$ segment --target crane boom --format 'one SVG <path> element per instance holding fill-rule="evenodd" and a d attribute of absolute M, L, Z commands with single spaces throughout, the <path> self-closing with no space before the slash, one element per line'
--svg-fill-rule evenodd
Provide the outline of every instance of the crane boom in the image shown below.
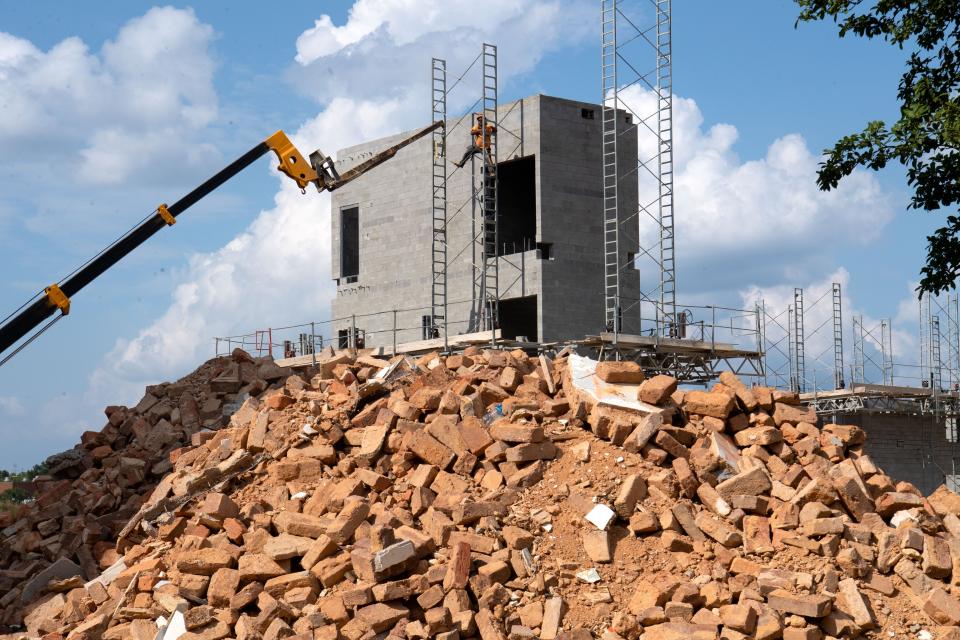
<path fill-rule="evenodd" d="M 307 162 L 282 130 L 278 131 L 248 151 L 210 178 L 171 205 L 162 204 L 157 207 L 156 212 L 108 247 L 63 281 L 52 284 L 0 324 L 0 356 L 59 310 L 61 318 L 69 313 L 71 298 L 164 227 L 174 224 L 178 216 L 266 154 L 272 151 L 276 154 L 280 163 L 278 169 L 297 183 L 303 192 L 312 182 L 319 191 L 331 191 L 355 179 L 364 173 L 393 157 L 399 149 L 426 135 L 444 123 L 437 122 L 366 160 L 341 176 L 336 170 L 332 160 L 316 150 Z M 37 336 L 39 332 L 0 361 L 2 365 Z"/>

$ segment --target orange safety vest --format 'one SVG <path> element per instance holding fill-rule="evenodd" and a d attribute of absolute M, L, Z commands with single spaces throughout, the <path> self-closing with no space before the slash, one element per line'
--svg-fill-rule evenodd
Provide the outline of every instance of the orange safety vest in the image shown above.
<path fill-rule="evenodd" d="M 488 149 L 491 145 L 491 136 L 496 131 L 496 127 L 492 124 L 488 124 L 483 128 L 486 131 L 481 136 L 482 130 L 480 124 L 475 123 L 471 129 L 472 136 L 473 134 L 475 146 L 481 149 Z"/>

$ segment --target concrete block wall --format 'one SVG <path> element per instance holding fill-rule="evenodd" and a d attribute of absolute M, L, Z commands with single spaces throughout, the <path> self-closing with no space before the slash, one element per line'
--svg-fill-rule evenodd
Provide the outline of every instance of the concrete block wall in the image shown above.
<path fill-rule="evenodd" d="M 604 314 L 603 213 L 601 125 L 601 110 L 598 105 L 553 98 L 541 101 L 541 118 L 552 125 L 541 130 L 541 161 L 538 165 L 541 200 L 539 240 L 552 244 L 552 259 L 544 263 L 542 318 L 542 340 L 551 341 L 603 331 Z M 637 161 L 637 140 L 636 127 L 625 112 L 617 115 L 623 128 L 618 143 L 618 168 L 621 175 L 618 192 L 621 219 L 631 216 L 638 208 Z M 636 251 L 638 220 L 632 215 L 632 220 L 622 224 L 620 232 L 620 264 L 626 265 L 628 253 Z M 621 272 L 621 289 L 625 296 L 637 297 L 640 288 L 637 270 L 626 269 Z M 623 313 L 622 330 L 627 333 L 639 333 L 639 306 Z M 583 118 L 583 109 L 593 112 L 593 119 Z"/>
<path fill-rule="evenodd" d="M 537 95 L 499 107 L 498 158 L 502 161 L 534 155 L 537 228 L 536 242 L 551 243 L 550 260 L 539 260 L 536 250 L 499 257 L 500 299 L 537 295 L 537 335 L 542 341 L 576 338 L 602 331 L 603 317 L 601 114 L 597 105 Z M 353 283 L 340 282 L 332 308 L 335 330 L 348 328 L 354 315 L 357 328 L 367 333 L 367 345 L 386 345 L 422 339 L 421 318 L 431 312 L 431 241 L 432 141 L 429 136 L 401 150 L 396 157 L 333 194 L 331 224 L 333 278 L 340 278 L 340 209 L 359 206 L 360 248 L 359 278 Z M 449 335 L 467 332 L 474 281 L 472 268 L 475 236 L 471 213 L 472 175 L 469 161 L 462 170 L 452 166 L 470 143 L 470 118 L 448 121 L 448 223 L 447 314 Z M 622 211 L 636 211 L 636 129 L 628 129 L 621 138 L 620 153 Z M 412 133 L 407 132 L 340 150 L 337 155 L 340 166 L 351 166 Z M 636 291 L 640 288 L 635 271 L 625 271 L 623 290 Z M 634 248 L 622 243 L 623 263 Z M 583 118 L 582 109 L 593 110 L 594 119 Z M 636 219 L 632 222 L 633 232 L 620 236 L 636 238 Z M 630 331 L 634 323 L 625 317 L 624 330 Z M 478 177 L 483 161 L 476 156 Z"/>
<path fill-rule="evenodd" d="M 935 420 L 930 416 L 914 416 L 875 414 L 855 414 L 838 418 L 838 423 L 859 425 L 865 432 L 867 437 L 865 449 L 877 466 L 896 481 L 903 480 L 911 482 L 927 495 L 945 482 L 946 475 L 960 472 L 953 470 L 955 463 L 960 468 L 960 446 L 947 440 L 944 419 Z"/>

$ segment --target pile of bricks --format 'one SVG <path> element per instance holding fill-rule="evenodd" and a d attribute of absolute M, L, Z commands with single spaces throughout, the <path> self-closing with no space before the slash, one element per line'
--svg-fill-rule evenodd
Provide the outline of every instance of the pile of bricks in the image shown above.
<path fill-rule="evenodd" d="M 648 638 L 745 638 L 799 640 L 879 634 L 882 626 L 893 637 L 896 617 L 890 608 L 908 608 L 911 622 L 941 625 L 938 637 L 960 639 L 960 497 L 943 486 L 927 499 L 911 483 L 894 481 L 877 468 L 863 449 L 866 434 L 857 426 L 828 424 L 818 429 L 816 414 L 799 406 L 796 394 L 759 387 L 748 388 L 732 374 L 724 373 L 711 391 L 678 391 L 675 379 L 660 375 L 646 380 L 634 363 L 599 363 L 595 375 L 609 382 L 636 383 L 638 399 L 652 406 L 641 415 L 592 401 L 568 376 L 563 382 L 569 396 L 587 404 L 586 421 L 595 435 L 644 456 L 642 471 L 620 479 L 619 491 L 591 508 L 581 507 L 585 522 L 584 551 L 597 563 L 610 562 L 611 536 L 607 533 L 618 523 L 639 537 L 657 537 L 660 546 L 676 555 L 714 558 L 711 570 L 692 579 L 683 575 L 643 576 L 614 617 L 605 637 Z M 888 624 L 880 625 L 874 608 L 882 610 Z"/>
<path fill-rule="evenodd" d="M 461 638 L 500 640 L 739 638 L 806 640 L 899 633 L 904 611 L 940 637 L 960 639 L 960 497 L 943 488 L 926 499 L 909 483 L 896 482 L 872 465 L 858 427 L 830 424 L 818 429 L 816 416 L 799 405 L 796 395 L 743 384 L 728 373 L 709 391 L 683 391 L 666 375 L 647 379 L 634 363 L 596 363 L 591 390 L 573 369 L 574 353 L 555 358 L 472 348 L 462 354 L 386 360 L 343 352 L 323 354 L 317 368 L 287 377 L 280 388 L 250 394 L 222 428 L 200 429 L 166 455 L 167 472 L 116 533 L 115 561 L 93 580 L 51 575 L 15 614 L 31 638 L 82 640 L 133 638 L 139 640 Z M 590 479 L 600 447 L 618 452 L 616 471 Z M 687 569 L 664 574 L 658 554 L 666 554 Z M 557 535 L 569 515 L 578 533 Z M 657 549 L 631 558 L 627 549 Z"/>
<path fill-rule="evenodd" d="M 315 372 L 288 377 L 282 390 L 247 399 L 224 429 L 196 432 L 190 445 L 169 452 L 171 468 L 118 537 L 119 561 L 91 583 L 71 579 L 52 582 L 47 593 L 22 612 L 28 631 L 51 638 L 155 638 L 160 620 L 169 638 L 367 638 L 391 630 L 400 637 L 454 637 L 500 633 L 499 613 L 511 600 L 507 585 L 536 576 L 530 533 L 500 525 L 517 493 L 537 482 L 558 449 L 547 433 L 568 410 L 548 358 L 528 358 L 523 352 L 479 352 L 440 358 L 433 354 L 415 362 L 400 358 L 393 363 L 345 353 L 327 355 Z"/>
<path fill-rule="evenodd" d="M 119 533 L 139 508 L 154 485 L 172 469 L 169 452 L 190 442 L 191 437 L 203 430 L 219 429 L 228 423 L 230 414 L 248 397 L 256 396 L 288 376 L 289 371 L 274 365 L 271 359 L 254 360 L 238 349 L 232 357 L 212 359 L 178 382 L 149 387 L 141 401 L 134 407 L 113 406 L 106 409 L 108 421 L 101 431 L 86 431 L 75 448 L 52 456 L 45 462 L 50 474 L 37 480 L 37 498 L 15 514 L 0 514 L 0 549 L 0 625 L 16 623 L 21 601 L 29 602 L 50 579 L 77 576 L 93 579 L 117 560 L 114 544 Z"/>

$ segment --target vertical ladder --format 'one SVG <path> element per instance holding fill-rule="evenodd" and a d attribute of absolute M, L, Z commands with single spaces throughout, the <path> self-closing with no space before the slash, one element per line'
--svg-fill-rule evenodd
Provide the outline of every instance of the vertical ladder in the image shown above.
<path fill-rule="evenodd" d="M 657 22 L 656 26 L 658 115 L 658 155 L 660 255 L 660 289 L 659 322 L 664 335 L 677 337 L 676 306 L 676 284 L 674 238 L 674 213 L 672 115 L 672 42 L 671 36 L 672 18 L 671 0 L 656 0 Z"/>
<path fill-rule="evenodd" d="M 446 155 L 446 125 L 432 131 L 432 272 L 431 299 L 432 337 L 439 337 L 441 328 L 446 336 L 447 296 L 447 178 Z M 432 91 L 431 106 L 432 122 L 446 122 L 446 61 L 442 59 L 432 58 Z"/>
<path fill-rule="evenodd" d="M 947 325 L 947 388 L 952 391 L 959 380 L 958 375 L 960 367 L 960 347 L 958 347 L 958 339 L 960 339 L 960 326 L 958 326 L 958 302 L 960 296 L 948 294 L 946 303 Z"/>
<path fill-rule="evenodd" d="M 789 372 L 789 385 L 790 389 L 795 391 L 797 387 L 795 372 L 795 366 L 796 358 L 794 350 L 795 348 L 794 332 L 795 328 L 794 317 L 794 308 L 792 304 L 787 308 L 787 340 Z"/>
<path fill-rule="evenodd" d="M 757 317 L 758 350 L 761 355 L 763 386 L 769 386 L 768 375 L 769 367 L 768 363 L 769 351 L 767 344 L 766 331 L 766 322 L 765 301 L 761 297 L 758 302 L 755 302 L 755 310 Z"/>
<path fill-rule="evenodd" d="M 480 234 L 482 235 L 482 264 L 480 276 L 480 292 L 477 313 L 481 330 L 490 330 L 496 327 L 499 302 L 497 249 L 498 245 L 497 197 L 497 130 L 498 124 L 497 105 L 498 101 L 497 76 L 497 46 L 484 43 L 482 51 L 482 111 L 484 119 L 481 135 L 485 137 L 487 124 L 495 127 L 491 136 L 489 148 L 482 153 L 482 213 Z"/>
<path fill-rule="evenodd" d="M 853 316 L 853 358 L 854 362 L 852 376 L 852 383 L 865 383 L 865 364 L 864 341 L 864 334 L 861 314 L 861 316 Z"/>
<path fill-rule="evenodd" d="M 930 299 L 929 295 L 925 295 L 918 301 L 919 307 L 920 361 L 920 368 L 921 386 L 929 385 L 931 377 L 930 356 L 931 345 L 930 338 L 930 318 L 931 312 Z"/>
<path fill-rule="evenodd" d="M 601 0 L 601 52 L 602 116 L 603 226 L 605 330 L 620 334 L 620 289 L 618 183 L 619 178 L 617 156 L 618 124 L 617 120 L 618 98 L 617 71 L 617 0 Z"/>
<path fill-rule="evenodd" d="M 892 331 L 891 322 L 888 318 L 881 320 L 881 352 L 882 374 L 883 385 L 893 385 L 892 335 Z"/>
<path fill-rule="evenodd" d="M 839 389 L 844 380 L 844 367 L 843 354 L 841 288 L 840 283 L 833 283 L 833 329 L 834 351 L 834 388 Z"/>
<path fill-rule="evenodd" d="M 931 383 L 932 389 L 939 393 L 943 386 L 942 382 L 940 326 L 938 315 L 932 314 L 930 320 L 930 351 Z"/>
<path fill-rule="evenodd" d="M 804 321 L 803 300 L 803 292 L 802 288 L 795 288 L 794 293 L 794 341 L 795 367 L 796 391 L 801 393 L 805 391 Z"/>

